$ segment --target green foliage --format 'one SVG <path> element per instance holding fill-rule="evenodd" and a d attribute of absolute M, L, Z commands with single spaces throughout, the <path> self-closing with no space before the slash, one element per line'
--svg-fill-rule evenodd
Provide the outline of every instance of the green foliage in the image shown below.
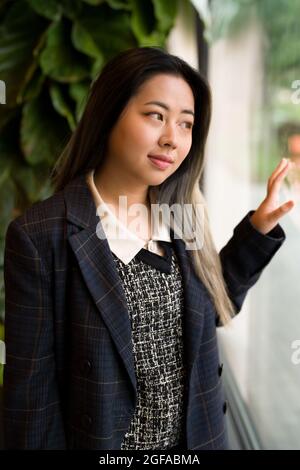
<path fill-rule="evenodd" d="M 206 35 L 207 39 L 211 42 L 215 41 L 223 37 L 232 37 L 242 31 L 252 18 L 256 18 L 260 21 L 266 36 L 266 48 L 265 52 L 266 62 L 266 70 L 270 79 L 280 85 L 290 84 L 295 78 L 300 76 L 299 20 L 300 16 L 300 2 L 293 0 L 212 0 L 211 4 L 212 16 L 211 26 L 207 28 Z"/>
<path fill-rule="evenodd" d="M 177 14 L 177 0 L 0 0 L 0 79 L 6 83 L 6 105 L 0 105 L 0 320 L 4 316 L 3 285 L 3 251 L 5 234 L 10 221 L 33 203 L 46 198 L 52 194 L 49 178 L 52 167 L 80 119 L 91 83 L 108 60 L 119 52 L 130 47 L 149 45 L 163 46 Z"/>
<path fill-rule="evenodd" d="M 253 175 L 257 181 L 265 182 L 281 158 L 287 155 L 287 139 L 291 130 L 297 124 L 300 128 L 300 120 L 299 105 L 295 105 L 291 100 L 292 88 L 292 83 L 300 78 L 300 50 L 299 46 L 300 30 L 299 26 L 300 10 L 300 1 L 290 0 L 211 0 L 212 19 L 211 24 L 206 31 L 206 36 L 210 43 L 225 37 L 230 38 L 236 37 L 254 19 L 261 25 L 264 36 L 264 58 L 265 62 L 264 103 L 261 112 L 261 140 L 257 157 L 252 159 Z"/>
<path fill-rule="evenodd" d="M 299 27 L 300 9 L 300 2 L 293 0 L 265 0 L 262 2 L 258 2 L 258 14 L 264 26 L 267 37 L 266 59 L 267 69 L 271 81 L 281 86 L 290 85 L 293 80 L 300 77 L 300 59 L 299 36 L 300 31 Z"/>

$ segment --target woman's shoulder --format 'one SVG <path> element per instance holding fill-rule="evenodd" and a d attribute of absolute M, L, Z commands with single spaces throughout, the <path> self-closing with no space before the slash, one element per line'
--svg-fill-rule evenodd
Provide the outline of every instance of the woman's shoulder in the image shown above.
<path fill-rule="evenodd" d="M 90 222 L 97 219 L 93 200 L 85 180 L 85 174 L 81 174 L 73 179 L 62 189 L 56 192 L 51 196 L 41 201 L 38 201 L 33 204 L 22 213 L 13 219 L 8 226 L 7 233 L 7 237 L 27 239 L 29 238 L 41 254 L 48 255 L 48 251 L 56 250 L 61 251 L 62 247 L 65 243 L 68 236 L 68 221 L 76 225 L 81 224 L 84 226 L 88 226 Z"/>
<path fill-rule="evenodd" d="M 44 200 L 35 202 L 22 213 L 13 219 L 8 226 L 7 233 L 13 228 L 25 232 L 35 245 L 42 237 L 50 237 L 56 233 L 57 235 L 59 227 L 64 227 L 65 213 L 65 208 L 63 190 L 62 190 L 55 193 Z"/>

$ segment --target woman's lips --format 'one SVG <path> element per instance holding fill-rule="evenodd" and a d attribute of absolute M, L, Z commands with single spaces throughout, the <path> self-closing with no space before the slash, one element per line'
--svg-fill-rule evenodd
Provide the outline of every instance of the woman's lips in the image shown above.
<path fill-rule="evenodd" d="M 172 162 L 170 162 L 164 161 L 156 157 L 148 156 L 148 157 L 154 166 L 155 165 L 157 168 L 161 169 L 165 169 L 172 165 Z"/>

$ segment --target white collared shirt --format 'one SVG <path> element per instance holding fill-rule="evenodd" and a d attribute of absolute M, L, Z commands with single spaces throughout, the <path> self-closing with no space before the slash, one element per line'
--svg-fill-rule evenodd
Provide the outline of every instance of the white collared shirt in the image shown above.
<path fill-rule="evenodd" d="M 106 213 L 105 215 L 101 220 L 105 234 L 111 250 L 124 264 L 128 264 L 142 248 L 144 248 L 155 253 L 159 254 L 159 241 L 164 241 L 171 242 L 169 227 L 165 223 L 153 224 L 154 227 L 151 239 L 147 242 L 128 229 L 115 215 L 108 207 L 103 200 L 94 182 L 94 170 L 92 170 L 86 174 L 86 180 L 94 199 L 97 209 L 101 206 L 101 211 L 97 211 L 98 215 Z M 118 233 L 119 237 L 113 237 L 113 233 Z M 150 201 L 155 202 L 152 198 L 150 193 Z"/>

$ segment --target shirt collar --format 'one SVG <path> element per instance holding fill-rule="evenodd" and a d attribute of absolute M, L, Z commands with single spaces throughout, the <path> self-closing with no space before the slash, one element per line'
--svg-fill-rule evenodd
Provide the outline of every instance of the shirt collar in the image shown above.
<path fill-rule="evenodd" d="M 111 250 L 114 254 L 126 264 L 128 264 L 141 249 L 147 246 L 147 243 L 132 232 L 120 221 L 104 202 L 94 182 L 94 169 L 87 173 L 86 177 L 86 181 L 90 189 L 97 208 L 97 212 L 101 219 L 104 231 Z M 154 228 L 150 242 L 148 245 L 148 249 L 155 252 L 156 242 L 161 241 L 171 242 L 170 231 L 168 226 L 163 222 L 159 224 L 154 224 Z M 155 203 L 154 193 L 150 190 L 149 195 L 151 203 Z M 118 238 L 114 237 L 117 232 Z"/>

